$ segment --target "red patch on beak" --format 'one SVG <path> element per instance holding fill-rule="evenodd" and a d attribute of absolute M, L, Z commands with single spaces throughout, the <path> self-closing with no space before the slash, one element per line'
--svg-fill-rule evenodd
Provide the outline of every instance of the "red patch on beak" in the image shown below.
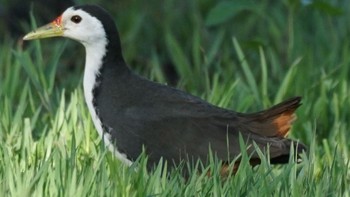
<path fill-rule="evenodd" d="M 62 15 L 58 17 L 52 22 L 55 26 L 59 26 L 57 27 L 61 26 L 62 20 Z"/>

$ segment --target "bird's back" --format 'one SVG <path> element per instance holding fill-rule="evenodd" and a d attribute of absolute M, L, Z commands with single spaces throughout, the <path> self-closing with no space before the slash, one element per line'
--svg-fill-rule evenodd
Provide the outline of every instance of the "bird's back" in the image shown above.
<path fill-rule="evenodd" d="M 274 135 L 269 136 L 254 127 L 276 129 L 265 133 L 277 133 L 277 129 L 270 125 L 269 120 L 263 118 L 270 112 L 260 112 L 261 116 L 257 114 L 245 115 L 217 107 L 208 103 L 197 97 L 188 94 L 182 91 L 141 78 L 128 71 L 117 78 L 110 69 L 105 69 L 103 74 L 96 99 L 96 104 L 99 109 L 99 116 L 107 129 L 111 134 L 119 150 L 125 153 L 131 160 L 135 160 L 145 148 L 150 164 L 158 162 L 161 157 L 169 162 L 178 164 L 183 159 L 190 158 L 195 160 L 199 159 L 206 161 L 210 149 L 219 159 L 226 160 L 230 157 L 231 159 L 240 154 L 239 135 L 241 134 L 248 146 L 252 145 L 254 141 L 261 149 L 266 149 L 269 143 L 271 158 L 289 154 L 291 142 L 282 136 Z M 248 151 L 253 154 L 255 148 L 251 147 Z M 274 110 L 274 113 L 283 113 L 283 111 Z M 252 157 L 259 157 L 254 153 Z M 110 83 L 114 85 L 105 85 Z"/>

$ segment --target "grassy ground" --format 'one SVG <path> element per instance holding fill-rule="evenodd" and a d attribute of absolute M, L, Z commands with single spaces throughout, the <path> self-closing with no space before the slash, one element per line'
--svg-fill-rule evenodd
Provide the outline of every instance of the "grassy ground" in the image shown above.
<path fill-rule="evenodd" d="M 26 43 L 23 48 L 7 31 L 0 47 L 0 196 L 350 196 L 350 144 L 349 140 L 350 98 L 350 38 L 350 8 L 347 1 L 334 1 L 330 4 L 320 2 L 304 5 L 295 1 L 256 3 L 221 1 L 180 1 L 170 0 L 160 3 L 155 0 L 145 3 L 134 0 L 116 3 L 101 3 L 115 16 L 120 32 L 125 56 L 133 70 L 150 79 L 171 85 L 195 94 L 217 105 L 243 112 L 250 112 L 262 109 L 294 95 L 303 96 L 303 104 L 298 111 L 298 118 L 290 137 L 299 139 L 310 147 L 309 154 L 300 165 L 293 162 L 283 166 L 271 166 L 262 155 L 262 164 L 252 169 L 247 165 L 241 168 L 235 176 L 223 178 L 217 174 L 218 164 L 214 157 L 209 167 L 214 173 L 211 178 L 194 172 L 186 182 L 179 173 L 174 171 L 169 175 L 162 173 L 162 162 L 152 173 L 145 170 L 145 159 L 141 157 L 137 168 L 124 166 L 105 150 L 95 131 L 84 102 L 81 86 L 84 54 L 82 46 L 62 38 Z M 247 164 L 246 155 L 242 163 Z"/>

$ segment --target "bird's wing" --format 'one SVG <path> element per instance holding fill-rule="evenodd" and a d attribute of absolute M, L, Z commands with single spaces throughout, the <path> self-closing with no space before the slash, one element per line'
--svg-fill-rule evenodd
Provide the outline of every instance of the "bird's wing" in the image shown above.
<path fill-rule="evenodd" d="M 113 107 L 116 102 L 101 108 L 102 118 L 107 126 L 113 129 L 112 134 L 117 140 L 117 145 L 127 152 L 134 158 L 140 154 L 144 145 L 149 154 L 149 159 L 157 161 L 162 157 L 168 160 L 173 160 L 177 158 L 190 157 L 197 159 L 206 160 L 209 149 L 221 159 L 226 160 L 228 157 L 233 158 L 241 152 L 239 144 L 239 133 L 241 133 L 244 140 L 250 148 L 249 150 L 255 158 L 258 154 L 253 154 L 253 140 L 261 149 L 266 149 L 269 143 L 271 158 L 289 152 L 289 148 L 281 137 L 270 137 L 259 135 L 242 126 L 239 118 L 235 112 L 213 106 L 199 98 L 188 94 L 182 91 L 147 81 L 140 80 L 132 83 L 126 94 L 128 98 L 121 99 L 120 94 L 116 100 L 124 100 L 120 105 Z M 109 118 L 108 113 L 113 110 L 117 117 Z M 108 115 L 103 118 L 103 114 Z"/>

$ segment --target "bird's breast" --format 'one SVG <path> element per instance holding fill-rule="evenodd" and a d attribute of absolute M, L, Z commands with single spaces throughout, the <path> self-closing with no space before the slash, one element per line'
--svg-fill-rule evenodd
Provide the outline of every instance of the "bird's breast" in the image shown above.
<path fill-rule="evenodd" d="M 103 121 L 99 115 L 99 111 L 98 106 L 95 105 L 96 96 L 94 93 L 96 89 L 102 84 L 98 81 L 103 62 L 103 58 L 105 55 L 106 50 L 104 45 L 100 46 L 102 47 L 86 48 L 86 59 L 83 84 L 85 100 L 95 127 L 99 135 L 102 139 L 105 145 L 118 159 L 129 165 L 133 163 L 127 159 L 126 155 L 118 151 L 115 145 L 116 143 L 116 139 L 111 139 L 111 135 L 108 132 L 104 131 L 104 128 L 108 128 L 108 126 L 103 126 Z"/>

